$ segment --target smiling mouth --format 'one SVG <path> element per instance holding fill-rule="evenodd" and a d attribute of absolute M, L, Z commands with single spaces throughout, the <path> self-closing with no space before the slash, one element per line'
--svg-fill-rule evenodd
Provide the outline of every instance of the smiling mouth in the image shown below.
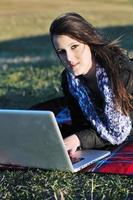
<path fill-rule="evenodd" d="M 70 65 L 72 69 L 73 68 L 74 68 L 80 63 L 77 63 L 73 65 L 72 64 Z"/>

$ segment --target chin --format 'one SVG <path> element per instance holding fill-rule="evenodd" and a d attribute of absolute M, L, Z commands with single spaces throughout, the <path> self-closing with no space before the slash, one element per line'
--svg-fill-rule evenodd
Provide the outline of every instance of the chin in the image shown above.
<path fill-rule="evenodd" d="M 74 72 L 73 70 L 73 74 L 76 76 L 79 76 L 83 74 L 80 72 Z"/>

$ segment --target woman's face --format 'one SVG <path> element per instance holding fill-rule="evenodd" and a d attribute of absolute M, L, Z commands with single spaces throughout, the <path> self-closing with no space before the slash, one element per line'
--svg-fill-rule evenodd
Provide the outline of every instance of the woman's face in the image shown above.
<path fill-rule="evenodd" d="M 66 35 L 54 35 L 53 38 L 53 42 L 57 53 L 64 66 L 76 76 L 83 75 L 84 75 L 90 72 L 94 71 L 94 66 L 95 66 L 92 56 L 90 48 L 88 45 L 81 42 Z"/>

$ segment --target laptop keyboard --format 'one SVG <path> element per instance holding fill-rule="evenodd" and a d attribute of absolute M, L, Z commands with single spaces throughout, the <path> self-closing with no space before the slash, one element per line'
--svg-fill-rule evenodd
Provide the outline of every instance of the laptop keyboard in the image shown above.
<path fill-rule="evenodd" d="M 80 157 L 82 158 L 70 157 L 72 164 L 78 163 L 79 162 L 85 159 L 85 158 Z"/>

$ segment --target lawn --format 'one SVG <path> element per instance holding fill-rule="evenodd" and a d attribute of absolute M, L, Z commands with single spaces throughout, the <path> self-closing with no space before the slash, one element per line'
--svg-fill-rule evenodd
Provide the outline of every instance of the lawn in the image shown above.
<path fill-rule="evenodd" d="M 1 0 L 0 3 L 0 85 L 0 107 L 3 108 L 27 109 L 34 104 L 46 101 L 55 97 L 62 96 L 60 84 L 60 74 L 63 69 L 56 57 L 53 51 L 49 38 L 48 32 L 51 21 L 59 14 L 68 11 L 74 11 L 78 12 L 88 19 L 92 23 L 104 34 L 108 37 L 114 39 L 122 35 L 121 46 L 127 50 L 131 57 L 133 54 L 133 42 L 132 38 L 133 32 L 133 0 L 103 0 L 99 1 L 93 0 L 72 0 L 68 1 L 62 0 L 51 1 L 45 0 Z M 129 200 L 133 199 L 133 181 L 132 177 L 122 176 L 118 175 L 79 173 L 73 174 L 69 172 L 49 171 L 38 169 L 14 170 L 1 169 L 0 174 L 0 199 L 11 200 L 34 200 L 32 199 L 39 200 L 64 200 L 62 199 L 75 200 L 79 199 L 86 200 L 108 200 L 106 199 Z"/>

